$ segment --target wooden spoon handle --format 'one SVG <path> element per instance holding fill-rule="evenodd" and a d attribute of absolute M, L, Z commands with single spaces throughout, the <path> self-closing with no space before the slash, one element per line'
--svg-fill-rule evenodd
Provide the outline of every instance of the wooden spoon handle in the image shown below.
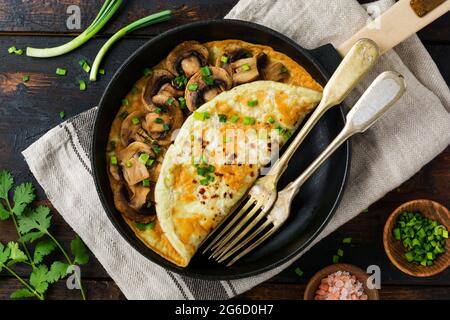
<path fill-rule="evenodd" d="M 337 48 L 338 52 L 344 57 L 354 44 L 361 38 L 369 38 L 376 42 L 380 48 L 381 55 L 389 50 L 446 13 L 450 10 L 450 0 L 447 0 L 423 16 L 421 17 L 415 12 L 411 6 L 411 0 L 400 0 L 383 14 L 370 23 Z"/>

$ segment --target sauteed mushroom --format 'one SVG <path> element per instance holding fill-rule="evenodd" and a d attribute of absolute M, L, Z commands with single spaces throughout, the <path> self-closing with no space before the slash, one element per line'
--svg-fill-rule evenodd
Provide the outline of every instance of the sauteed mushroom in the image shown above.
<path fill-rule="evenodd" d="M 143 142 L 152 138 L 148 134 L 142 127 L 142 122 L 145 118 L 146 112 L 140 111 L 135 111 L 128 115 L 122 123 L 121 128 L 120 134 L 121 142 L 123 146 L 127 146 L 131 143 L 135 141 Z"/>
<path fill-rule="evenodd" d="M 261 70 L 262 76 L 263 79 L 268 80 L 280 82 L 284 82 L 285 80 L 289 78 L 289 72 L 287 68 L 280 62 L 270 62 Z"/>
<path fill-rule="evenodd" d="M 149 76 L 143 91 L 142 92 L 142 100 L 149 110 L 152 110 L 154 107 L 152 103 L 152 98 L 160 92 L 160 91 L 172 93 L 178 91 L 174 88 L 171 88 L 171 83 L 175 76 L 168 71 L 160 69 L 157 69 Z"/>
<path fill-rule="evenodd" d="M 120 161 L 120 165 L 122 169 L 123 176 L 128 185 L 131 186 L 141 182 L 149 177 L 149 173 L 147 169 L 147 161 L 151 158 L 155 157 L 154 153 L 151 147 L 145 143 L 139 142 L 134 142 L 118 153 L 118 157 Z"/>
<path fill-rule="evenodd" d="M 201 67 L 206 65 L 209 55 L 208 49 L 196 41 L 186 41 L 177 46 L 174 50 L 171 51 L 166 60 L 166 68 L 176 76 L 184 75 L 189 78 L 199 71 Z"/>
<path fill-rule="evenodd" d="M 154 97 L 152 101 L 156 107 L 154 111 L 146 114 L 141 127 L 150 135 L 153 140 L 156 140 L 159 145 L 169 145 L 172 141 L 172 133 L 181 127 L 184 121 L 184 115 L 177 100 L 173 97 L 169 97 L 165 95 L 159 94 Z"/>
<path fill-rule="evenodd" d="M 186 87 L 185 94 L 186 104 L 190 111 L 194 111 L 205 102 L 209 101 L 223 91 L 228 90 L 232 87 L 232 80 L 227 71 L 221 68 L 213 67 L 204 67 L 190 79 Z"/>
<path fill-rule="evenodd" d="M 151 222 L 156 219 L 156 213 L 154 207 L 148 205 L 148 199 L 152 197 L 152 193 L 150 188 L 145 187 L 141 186 L 133 186 L 133 188 L 128 188 L 123 182 L 119 187 L 114 190 L 114 196 L 116 208 L 130 219 L 137 222 L 146 224 Z"/>

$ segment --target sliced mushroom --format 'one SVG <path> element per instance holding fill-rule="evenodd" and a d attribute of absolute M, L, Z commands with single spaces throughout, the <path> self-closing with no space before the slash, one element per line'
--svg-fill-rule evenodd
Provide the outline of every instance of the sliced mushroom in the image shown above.
<path fill-rule="evenodd" d="M 153 110 L 154 106 L 152 103 L 152 98 L 161 91 L 165 91 L 172 90 L 167 86 L 171 86 L 171 82 L 174 78 L 173 74 L 166 70 L 156 69 L 148 78 L 146 83 L 142 92 L 142 99 L 144 103 L 149 110 Z"/>
<path fill-rule="evenodd" d="M 233 83 L 235 86 L 241 84 L 251 82 L 258 79 L 260 76 L 260 70 L 267 60 L 267 56 L 263 53 L 262 53 L 250 58 L 241 59 L 237 61 L 230 64 L 231 73 L 233 78 Z"/>
<path fill-rule="evenodd" d="M 180 75 L 184 75 L 189 78 L 199 71 L 201 67 L 206 65 L 209 55 L 207 48 L 203 46 L 203 45 L 196 41 L 186 41 L 177 46 L 174 50 L 171 51 L 166 60 L 166 67 L 169 71 L 178 76 Z"/>
<path fill-rule="evenodd" d="M 120 134 L 121 142 L 123 146 L 127 146 L 134 141 L 143 142 L 152 138 L 148 134 L 142 127 L 142 122 L 145 118 L 146 112 L 140 111 L 135 111 L 128 115 L 124 120 L 121 125 L 121 129 Z"/>
<path fill-rule="evenodd" d="M 154 206 L 148 206 L 147 204 L 149 200 L 153 197 L 152 195 L 153 193 L 151 188 L 147 188 L 142 186 L 135 186 L 132 189 L 128 187 L 123 183 L 118 187 L 114 189 L 114 195 L 115 205 L 118 210 L 124 214 L 130 219 L 137 222 L 142 223 L 148 224 L 156 219 L 156 212 Z"/>
<path fill-rule="evenodd" d="M 279 82 L 283 82 L 287 79 L 289 78 L 289 73 L 286 67 L 280 62 L 269 62 L 261 71 L 263 80 L 269 80 Z"/>
<path fill-rule="evenodd" d="M 142 154 L 146 154 L 149 157 L 155 157 L 154 153 L 151 147 L 145 143 L 139 142 L 134 142 L 118 153 L 118 157 L 124 178 L 128 185 L 132 186 L 143 181 L 144 180 L 149 178 L 149 174 L 146 163 L 142 163 L 139 158 Z"/>
<path fill-rule="evenodd" d="M 245 49 L 239 45 L 233 44 L 234 45 L 230 45 L 225 48 L 223 54 L 217 57 L 216 63 L 215 66 L 223 68 L 229 71 L 228 67 L 232 63 L 242 59 L 249 58 L 253 56 L 251 52 L 249 50 Z"/>
<path fill-rule="evenodd" d="M 232 79 L 226 70 L 216 67 L 209 67 L 211 75 L 206 77 L 205 77 L 201 71 L 197 73 L 191 78 L 186 87 L 185 94 L 186 104 L 190 111 L 192 112 L 206 102 L 212 100 L 216 96 L 223 91 L 229 90 L 232 86 Z"/>
<path fill-rule="evenodd" d="M 169 145 L 173 140 L 172 133 L 181 127 L 184 121 L 184 116 L 179 104 L 175 98 L 162 95 L 158 95 L 153 98 L 154 104 L 160 107 L 158 111 L 148 113 L 143 121 L 142 126 L 151 137 L 154 140 L 160 145 Z"/>

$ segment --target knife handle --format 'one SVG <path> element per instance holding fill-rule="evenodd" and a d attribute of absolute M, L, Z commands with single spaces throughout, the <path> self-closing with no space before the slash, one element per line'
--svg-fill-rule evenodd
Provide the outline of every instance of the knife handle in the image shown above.
<path fill-rule="evenodd" d="M 394 47 L 437 19 L 446 13 L 450 11 L 450 0 L 445 1 L 432 10 L 421 17 L 415 12 L 411 6 L 411 0 L 400 0 L 388 10 L 370 23 L 337 48 L 337 51 L 344 57 L 354 44 L 361 38 L 368 38 L 376 42 L 380 48 L 381 55 L 382 54 Z"/>

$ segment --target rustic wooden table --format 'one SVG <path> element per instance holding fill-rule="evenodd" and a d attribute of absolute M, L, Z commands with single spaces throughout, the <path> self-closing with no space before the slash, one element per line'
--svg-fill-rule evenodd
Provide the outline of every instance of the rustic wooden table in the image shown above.
<path fill-rule="evenodd" d="M 6 49 L 13 45 L 19 48 L 52 46 L 63 43 L 76 33 L 67 29 L 66 24 L 68 3 L 80 5 L 83 27 L 93 19 L 102 2 L 90 1 L 34 1 L 0 0 L 0 169 L 10 170 L 18 182 L 32 181 L 37 185 L 21 154 L 24 149 L 51 128 L 60 123 L 59 112 L 64 109 L 68 118 L 96 105 L 106 85 L 114 72 L 129 55 L 150 38 L 169 28 L 191 21 L 223 17 L 238 0 L 189 0 L 152 1 L 138 0 L 130 1 L 99 36 L 89 42 L 80 49 L 66 56 L 45 60 L 32 59 L 24 56 L 9 55 Z M 332 256 L 342 245 L 341 240 L 345 237 L 353 237 L 353 245 L 346 247 L 343 262 L 351 263 L 364 268 L 372 264 L 380 265 L 382 273 L 381 298 L 386 299 L 441 299 L 450 297 L 450 269 L 435 277 L 423 279 L 410 277 L 397 270 L 389 261 L 383 250 L 382 231 L 384 223 L 390 212 L 403 202 L 413 199 L 424 198 L 433 199 L 450 208 L 450 147 L 444 152 L 426 166 L 411 179 L 371 206 L 369 210 L 344 226 L 322 241 L 284 272 L 244 294 L 240 298 L 259 299 L 301 299 L 306 281 L 317 271 L 332 262 Z M 176 9 L 180 14 L 169 22 L 137 32 L 123 40 L 116 46 L 106 61 L 107 76 L 95 83 L 88 83 L 88 90 L 83 92 L 78 91 L 77 78 L 86 76 L 78 65 L 80 59 L 85 58 L 91 61 L 105 39 L 121 26 L 140 17 L 165 8 Z M 418 34 L 449 84 L 450 81 L 450 18 L 448 14 Z M 83 278 L 90 299 L 123 299 L 124 295 L 93 256 L 91 262 L 83 268 Z M 54 212 L 54 232 L 67 248 L 74 235 L 70 227 Z M 78 292 L 67 290 L 64 282 L 60 281 L 48 292 L 47 299 L 79 299 Z M 20 287 L 19 282 L 4 273 L 0 273 L 0 299 L 7 299 L 12 291 Z M 6 222 L 0 222 L 0 241 L 4 242 L 16 239 L 14 227 Z M 54 74 L 55 67 L 64 67 L 70 70 L 70 75 L 61 79 Z M 38 187 L 38 199 L 50 206 L 42 190 Z M 293 271 L 298 267 L 305 272 L 301 278 Z M 21 77 L 25 74 L 30 75 L 30 81 L 24 84 Z M 26 268 L 17 270 L 26 277 Z"/>

